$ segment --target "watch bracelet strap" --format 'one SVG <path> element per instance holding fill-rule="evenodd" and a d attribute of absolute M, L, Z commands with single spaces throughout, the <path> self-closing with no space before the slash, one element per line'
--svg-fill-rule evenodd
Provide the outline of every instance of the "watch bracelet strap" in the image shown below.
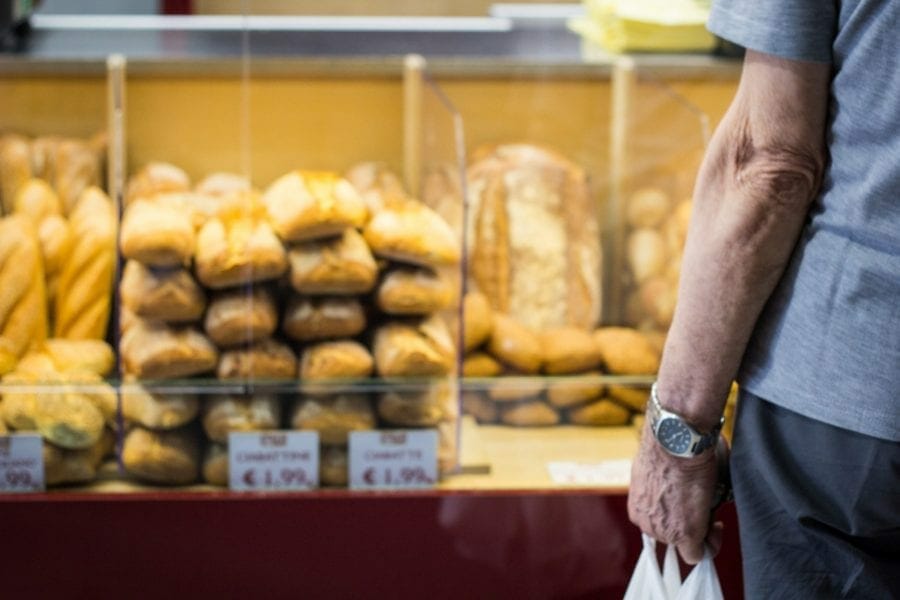
<path fill-rule="evenodd" d="M 723 415 L 713 429 L 706 433 L 700 433 L 696 428 L 689 424 L 700 436 L 699 440 L 692 449 L 691 452 L 695 456 L 716 445 L 725 420 Z M 654 404 L 655 411 L 658 415 L 664 410 L 659 401 L 656 381 L 651 386 L 650 402 Z M 651 426 L 655 427 L 655 423 L 651 421 Z M 678 415 L 686 424 L 687 421 Z"/>

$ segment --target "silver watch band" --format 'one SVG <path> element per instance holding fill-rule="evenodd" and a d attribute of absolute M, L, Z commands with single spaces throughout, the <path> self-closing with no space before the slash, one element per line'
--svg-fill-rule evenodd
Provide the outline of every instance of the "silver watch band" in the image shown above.
<path fill-rule="evenodd" d="M 669 453 L 675 456 L 686 458 L 696 456 L 709 449 L 715 447 L 722 427 L 724 423 L 724 416 L 710 432 L 701 433 L 681 416 L 662 407 L 659 400 L 656 382 L 651 386 L 651 395 L 647 411 L 653 433 L 658 443 Z"/>

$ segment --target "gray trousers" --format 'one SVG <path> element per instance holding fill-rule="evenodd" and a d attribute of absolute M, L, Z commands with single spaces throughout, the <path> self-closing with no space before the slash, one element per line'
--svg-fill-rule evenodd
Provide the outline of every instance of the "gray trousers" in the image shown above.
<path fill-rule="evenodd" d="M 900 599 L 900 443 L 880 440 L 819 422 L 775 405 L 742 390 L 738 410 L 731 463 L 733 485 L 737 505 L 743 561 L 745 593 L 748 599 L 821 598 Z"/>

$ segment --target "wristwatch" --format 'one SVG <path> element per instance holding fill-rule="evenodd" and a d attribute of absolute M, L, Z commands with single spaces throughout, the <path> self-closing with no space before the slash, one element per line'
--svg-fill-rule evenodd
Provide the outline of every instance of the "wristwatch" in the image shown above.
<path fill-rule="evenodd" d="M 651 395 L 647 410 L 647 414 L 654 436 L 660 445 L 670 454 L 677 457 L 688 458 L 697 456 L 706 450 L 715 447 L 724 421 L 724 416 L 710 432 L 700 433 L 682 417 L 677 414 L 662 408 L 659 402 L 656 382 L 651 386 Z"/>

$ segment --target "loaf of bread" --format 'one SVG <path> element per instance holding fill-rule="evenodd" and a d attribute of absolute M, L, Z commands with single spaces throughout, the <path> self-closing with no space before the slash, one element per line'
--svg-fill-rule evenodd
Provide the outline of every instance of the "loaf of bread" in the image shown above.
<path fill-rule="evenodd" d="M 538 400 L 532 400 L 514 404 L 502 410 L 501 417 L 501 421 L 505 424 L 515 426 L 536 427 L 557 425 L 560 421 L 559 413 L 547 404 Z"/>
<path fill-rule="evenodd" d="M 619 327 L 604 327 L 596 330 L 593 334 L 593 340 L 602 357 L 604 363 L 609 372 L 616 374 L 637 375 L 651 375 L 656 373 L 659 367 L 660 355 L 657 349 L 644 334 L 634 329 Z"/>
<path fill-rule="evenodd" d="M 450 306 L 454 299 L 454 290 L 450 279 L 433 270 L 419 267 L 395 267 L 385 273 L 376 293 L 376 303 L 383 312 L 393 315 L 425 315 L 438 312 Z"/>
<path fill-rule="evenodd" d="M 14 210 L 14 201 L 19 188 L 32 177 L 31 144 L 27 138 L 14 134 L 0 135 L 0 207 L 3 215 L 10 215 Z"/>
<path fill-rule="evenodd" d="M 632 193 L 627 200 L 626 217 L 628 225 L 633 229 L 646 228 L 657 228 L 669 215 L 672 208 L 670 199 L 666 193 L 658 188 L 649 187 L 639 189 Z"/>
<path fill-rule="evenodd" d="M 496 313 L 493 315 L 491 336 L 488 341 L 487 350 L 490 354 L 505 364 L 522 373 L 531 374 L 540 372 L 543 361 L 543 352 L 540 339 L 535 333 L 516 320 L 507 315 Z"/>
<path fill-rule="evenodd" d="M 382 377 L 419 376 L 440 376 L 452 373 L 455 366 L 455 348 L 446 324 L 438 317 L 432 317 L 415 322 L 409 323 L 396 322 L 385 324 L 376 330 L 374 341 L 374 351 L 376 370 Z"/>
<path fill-rule="evenodd" d="M 368 377 L 373 371 L 374 360 L 367 348 L 358 342 L 347 340 L 322 342 L 308 346 L 303 350 L 300 361 L 300 380 L 313 380 L 348 379 Z"/>
<path fill-rule="evenodd" d="M 314 241 L 300 243 L 291 247 L 289 254 L 291 286 L 297 291 L 304 294 L 357 294 L 369 292 L 376 283 L 378 270 L 375 260 L 361 235 L 354 229 L 348 228 L 339 235 Z"/>
<path fill-rule="evenodd" d="M 370 214 L 374 214 L 386 207 L 399 202 L 403 202 L 408 199 L 408 195 L 398 175 L 388 168 L 386 164 L 378 162 L 365 162 L 353 166 L 346 172 L 345 176 L 358 192 L 368 208 Z"/>
<path fill-rule="evenodd" d="M 655 276 L 661 275 L 666 267 L 670 254 L 663 236 L 658 230 L 647 228 L 633 230 L 629 235 L 627 241 L 627 255 L 628 266 L 635 281 L 639 284 Z"/>
<path fill-rule="evenodd" d="M 488 395 L 495 402 L 507 404 L 540 397 L 547 385 L 546 380 L 541 377 L 528 377 L 515 373 L 508 373 L 504 376 L 497 377 L 492 380 L 488 389 Z"/>
<path fill-rule="evenodd" d="M 155 267 L 173 267 L 189 265 L 193 255 L 195 243 L 195 233 L 191 215 L 169 204 L 156 202 L 151 199 L 141 199 L 133 202 L 126 208 L 123 217 L 121 235 L 121 250 L 124 257 Z"/>
<path fill-rule="evenodd" d="M 212 485 L 221 486 L 228 486 L 229 482 L 229 456 L 227 444 L 211 443 L 207 445 L 202 467 L 203 480 Z"/>
<path fill-rule="evenodd" d="M 70 216 L 81 196 L 87 189 L 101 184 L 102 164 L 102 159 L 105 149 L 105 136 L 95 137 L 95 144 L 88 140 L 72 139 L 62 139 L 54 146 L 53 169 L 53 176 L 50 180 L 62 203 L 63 213 Z"/>
<path fill-rule="evenodd" d="M 470 274 L 472 285 L 487 296 L 493 308 L 509 315 L 534 330 L 570 325 L 587 329 L 596 326 L 601 310 L 601 263 L 600 230 L 596 207 L 591 197 L 583 170 L 565 158 L 547 149 L 521 144 L 509 144 L 477 151 L 468 172 L 468 234 L 471 241 Z"/>
<path fill-rule="evenodd" d="M 208 287 L 218 289 L 277 278 L 286 272 L 288 265 L 285 249 L 268 222 L 265 212 L 254 193 L 247 193 L 240 196 L 233 196 L 234 202 L 221 209 L 218 214 L 205 222 L 198 232 L 195 255 L 195 266 L 198 279 Z"/>
<path fill-rule="evenodd" d="M 283 329 L 286 335 L 296 340 L 305 341 L 352 337 L 362 332 L 366 325 L 366 318 L 362 304 L 357 298 L 347 297 L 324 297 L 318 298 L 294 296 L 289 301 L 283 317 Z"/>
<path fill-rule="evenodd" d="M 574 408 L 569 411 L 569 419 L 573 424 L 591 426 L 619 426 L 628 424 L 631 417 L 630 411 L 616 403 L 606 399 L 602 399 L 580 407 Z"/>
<path fill-rule="evenodd" d="M 368 215 L 365 203 L 351 184 L 337 174 L 328 172 L 293 171 L 281 177 L 271 184 L 263 196 L 272 224 L 280 237 L 288 243 L 336 235 L 348 228 L 362 227 Z"/>
<path fill-rule="evenodd" d="M 478 391 L 466 391 L 462 393 L 462 412 L 475 418 L 478 423 L 483 424 L 495 423 L 499 415 L 499 410 L 497 406 L 485 393 Z"/>
<path fill-rule="evenodd" d="M 200 404 L 198 398 L 194 395 L 171 392 L 137 384 L 131 377 L 121 390 L 121 409 L 124 420 L 128 423 L 136 424 L 149 429 L 160 430 L 169 430 L 181 427 L 192 421 L 199 413 Z"/>
<path fill-rule="evenodd" d="M 7 357 L 4 362 L 10 363 L 10 356 L 20 359 L 32 345 L 41 343 L 47 337 L 47 310 L 41 254 L 35 230 L 30 220 L 22 215 L 13 215 L 0 219 L 0 348 Z"/>
<path fill-rule="evenodd" d="M 331 445 L 347 445 L 350 432 L 375 429 L 376 423 L 375 415 L 368 396 L 361 394 L 340 394 L 335 396 L 315 397 L 304 397 L 294 405 L 290 419 L 291 427 L 300 430 L 310 430 L 318 432 L 320 443 Z"/>
<path fill-rule="evenodd" d="M 420 202 L 413 200 L 397 202 L 375 213 L 363 230 L 364 239 L 377 256 L 404 263 L 429 267 L 436 267 L 458 264 L 461 254 L 461 237 L 456 235 L 446 221 L 438 214 Z"/>
<path fill-rule="evenodd" d="M 250 182 L 246 177 L 234 173 L 224 172 L 216 172 L 208 175 L 195 186 L 195 191 L 199 194 L 217 197 L 226 197 L 236 193 L 248 192 L 252 190 L 252 186 Z"/>
<path fill-rule="evenodd" d="M 14 197 L 12 212 L 25 215 L 32 221 L 33 225 L 37 228 L 44 219 L 53 215 L 62 215 L 62 205 L 57 195 L 51 186 L 41 179 L 32 178 L 23 182 L 18 188 Z"/>
<path fill-rule="evenodd" d="M 211 372 L 215 369 L 218 359 L 217 350 L 206 336 L 194 329 L 187 327 L 177 328 L 154 322 L 139 320 L 132 325 L 121 335 L 120 352 L 125 372 L 141 379 L 179 378 Z"/>
<path fill-rule="evenodd" d="M 116 257 L 116 216 L 112 202 L 99 188 L 89 187 L 82 193 L 69 217 L 73 246 L 70 254 L 61 268 L 55 306 L 54 333 L 53 337 L 73 339 L 105 339 L 108 326 Z"/>
<path fill-rule="evenodd" d="M 44 268 L 45 284 L 48 302 L 52 303 L 55 296 L 59 274 L 63 262 L 70 252 L 73 243 L 68 222 L 62 215 L 62 207 L 57 195 L 49 185 L 41 179 L 32 178 L 21 185 L 16 193 L 14 205 L 15 212 L 29 217 L 36 229 L 40 245 Z"/>
<path fill-rule="evenodd" d="M 220 348 L 228 348 L 269 338 L 277 328 L 278 315 L 274 297 L 269 289 L 262 287 L 255 287 L 251 289 L 235 289 L 219 292 L 212 297 L 204 321 L 204 329 L 212 341 Z"/>
<path fill-rule="evenodd" d="M 464 340 L 463 345 L 466 353 L 479 347 L 489 339 L 493 328 L 493 313 L 486 296 L 479 292 L 471 291 L 465 294 L 463 302 Z"/>
<path fill-rule="evenodd" d="M 215 396 L 205 401 L 202 420 L 204 429 L 210 440 L 221 443 L 227 442 L 229 433 L 272 430 L 278 429 L 281 419 L 280 403 L 275 396 L 256 396 L 252 397 L 232 396 Z"/>
<path fill-rule="evenodd" d="M 45 439 L 62 448 L 77 449 L 87 448 L 97 443 L 100 439 L 106 420 L 100 409 L 87 395 L 74 391 L 54 390 L 41 391 L 35 403 L 34 422 L 35 428 Z"/>
<path fill-rule="evenodd" d="M 133 312 L 139 317 L 173 323 L 181 323 L 199 321 L 206 307 L 206 295 L 188 270 L 181 267 L 169 268 L 151 268 L 134 260 L 130 260 L 125 264 L 119 289 L 122 304 Z"/>
<path fill-rule="evenodd" d="M 104 458 L 114 450 L 115 444 L 115 436 L 109 429 L 105 429 L 99 441 L 88 448 L 76 450 L 62 448 L 46 442 L 43 445 L 44 476 L 45 482 L 48 486 L 67 484 L 86 483 L 96 479 L 98 470 Z"/>
<path fill-rule="evenodd" d="M 160 193 L 175 192 L 187 192 L 190 188 L 190 180 L 187 174 L 181 169 L 171 164 L 160 162 L 150 162 L 129 179 L 124 197 L 126 206 L 141 198 L 148 198 Z"/>
<path fill-rule="evenodd" d="M 297 371 L 297 359 L 290 347 L 276 340 L 267 339 L 246 347 L 222 352 L 217 369 L 217 378 L 222 379 L 291 379 L 296 377 Z"/>
<path fill-rule="evenodd" d="M 600 398 L 604 392 L 605 386 L 599 382 L 600 371 L 586 372 L 580 377 L 576 376 L 556 379 L 549 382 L 547 386 L 547 399 L 551 405 L 557 408 L 567 408 Z"/>
<path fill-rule="evenodd" d="M 560 327 L 544 330 L 539 336 L 542 348 L 544 371 L 550 375 L 579 373 L 595 369 L 601 363 L 601 354 L 589 332 L 573 327 Z"/>
<path fill-rule="evenodd" d="M 95 374 L 102 377 L 111 373 L 115 364 L 115 359 L 113 351 L 109 344 L 102 340 L 73 340 L 52 338 L 45 341 L 42 349 L 52 360 L 56 370 L 63 373 L 68 372 L 86 372 Z"/>
<path fill-rule="evenodd" d="M 621 385 L 610 385 L 607 393 L 609 398 L 636 412 L 644 413 L 651 392 L 645 388 Z"/>
<path fill-rule="evenodd" d="M 126 471 L 139 479 L 158 484 L 175 485 L 184 485 L 196 482 L 200 469 L 200 445 L 196 433 L 189 428 L 167 431 L 152 431 L 136 426 L 125 435 L 122 447 L 121 460 Z"/>
<path fill-rule="evenodd" d="M 495 359 L 488 354 L 483 352 L 476 351 L 466 355 L 464 358 L 462 368 L 464 377 L 494 377 L 503 373 L 503 366 Z"/>
<path fill-rule="evenodd" d="M 323 446 L 320 450 L 320 455 L 319 476 L 321 485 L 326 486 L 339 487 L 343 487 L 347 486 L 349 479 L 349 464 L 348 453 L 346 447 L 340 446 Z"/>
<path fill-rule="evenodd" d="M 393 425 L 404 427 L 434 427 L 443 422 L 456 420 L 459 414 L 458 399 L 456 395 L 454 386 L 442 383 L 430 385 L 422 389 L 409 391 L 398 389 L 380 394 L 378 400 L 378 414 L 381 419 Z"/>

